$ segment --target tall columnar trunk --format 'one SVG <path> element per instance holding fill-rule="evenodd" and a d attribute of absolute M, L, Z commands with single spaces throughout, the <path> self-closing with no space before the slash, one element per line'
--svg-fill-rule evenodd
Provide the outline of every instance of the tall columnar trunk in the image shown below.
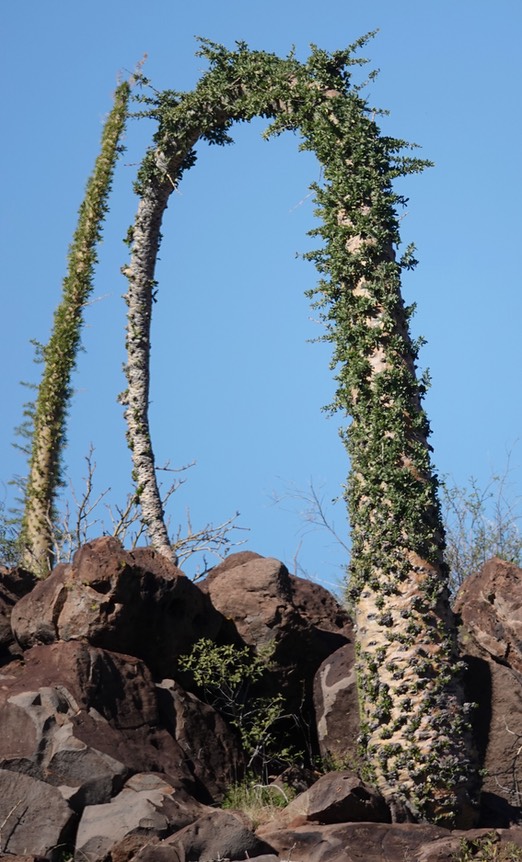
<path fill-rule="evenodd" d="M 357 90 L 350 90 L 351 49 L 330 55 L 315 48 L 307 64 L 247 50 L 242 44 L 235 53 L 206 43 L 203 52 L 211 61 L 211 68 L 191 94 L 162 94 L 153 113 L 160 121 L 156 148 L 146 157 L 140 180 L 141 202 L 132 235 L 132 257 L 126 272 L 129 279 L 128 389 L 124 396 L 137 488 L 153 545 L 171 554 L 155 477 L 147 414 L 150 316 L 161 218 L 170 192 L 196 157 L 192 149 L 198 138 L 224 144 L 230 123 L 260 115 L 273 118 L 272 134 L 291 129 L 304 135 L 302 147 L 314 151 L 323 167 L 323 182 L 314 188 L 322 225 L 312 232 L 324 238 L 323 248 L 307 256 L 315 261 L 322 278 L 314 293 L 326 325 L 326 337 L 334 346 L 333 364 L 338 385 L 333 407 L 351 416 L 351 426 L 342 434 L 352 463 L 346 494 L 353 534 L 350 592 L 357 623 L 358 679 L 363 745 L 369 770 L 397 817 L 467 826 L 475 819 L 476 773 L 456 652 L 455 622 L 450 610 L 436 479 L 430 460 L 429 428 L 421 403 L 424 386 L 416 379 L 416 345 L 412 342 L 401 294 L 401 271 L 414 263 L 408 252 L 397 263 L 394 250 L 400 241 L 396 207 L 405 201 L 391 189 L 393 178 L 422 169 L 426 163 L 402 156 L 404 142 L 382 136 Z"/>
<path fill-rule="evenodd" d="M 325 165 L 325 184 L 316 190 L 324 225 L 319 230 L 327 245 L 314 255 L 320 271 L 328 274 L 315 291 L 327 328 L 327 339 L 333 341 L 338 387 L 333 407 L 349 414 L 352 423 L 341 433 L 352 464 L 346 491 L 352 534 L 349 596 L 355 612 L 357 639 L 357 669 L 362 731 L 361 742 L 372 776 L 397 817 L 449 824 L 471 825 L 476 818 L 476 769 L 462 689 L 462 668 L 457 656 L 455 621 L 450 608 L 447 571 L 443 559 L 444 539 L 437 494 L 437 483 L 430 459 L 429 426 L 421 405 L 424 386 L 416 378 L 417 349 L 409 334 L 410 309 L 405 309 L 401 294 L 401 270 L 414 264 L 409 251 L 400 264 L 395 260 L 394 246 L 400 241 L 395 206 L 403 200 L 392 192 L 391 178 L 422 167 L 413 160 L 397 162 L 397 143 L 382 137 L 364 109 L 357 113 L 349 103 L 335 102 L 327 121 L 333 132 L 326 146 L 324 123 L 312 135 Z"/>
<path fill-rule="evenodd" d="M 352 424 L 344 435 L 351 461 L 351 473 L 347 493 L 353 536 L 350 593 L 354 605 L 357 636 L 357 669 L 364 746 L 378 785 L 397 816 L 455 825 L 472 825 L 476 813 L 470 803 L 473 793 L 473 763 L 459 675 L 455 623 L 449 604 L 446 569 L 443 560 L 443 535 L 427 438 L 428 426 L 421 408 L 414 373 L 415 350 L 408 335 L 407 320 L 399 290 L 399 279 L 391 248 L 381 262 L 388 275 L 379 285 L 387 290 L 385 295 L 363 276 L 352 292 L 364 310 L 352 321 L 366 331 L 364 358 L 360 383 L 352 379 Z M 357 254 L 363 254 L 368 241 L 361 237 Z"/>
<path fill-rule="evenodd" d="M 85 197 L 79 211 L 78 225 L 69 251 L 68 272 L 63 283 L 62 299 L 55 313 L 52 334 L 43 352 L 44 368 L 35 406 L 29 474 L 26 486 L 22 536 L 23 540 L 23 565 L 43 576 L 50 571 L 53 561 L 53 530 L 54 504 L 61 478 L 61 457 L 65 442 L 65 424 L 71 393 L 71 375 L 74 368 L 79 347 L 84 308 L 92 289 L 92 278 L 96 259 L 96 246 L 99 241 L 114 169 L 120 148 L 119 144 L 125 125 L 130 89 L 129 83 L 122 83 L 116 90 L 113 107 L 104 125 L 100 153 L 96 161 L 94 171 L 88 182 Z"/>
<path fill-rule="evenodd" d="M 184 94 L 183 99 L 165 99 L 162 111 L 158 111 L 160 126 L 155 138 L 157 145 L 148 152 L 141 167 L 136 189 L 140 197 L 136 216 L 128 237 L 131 250 L 130 262 L 121 269 L 129 281 L 125 298 L 128 306 L 126 339 L 127 359 L 125 370 L 128 384 L 119 401 L 125 406 L 128 444 L 132 454 L 135 491 L 150 543 L 158 552 L 175 561 L 176 555 L 168 536 L 163 505 L 157 479 L 149 419 L 150 357 L 150 332 L 152 308 L 155 300 L 155 270 L 161 238 L 161 223 L 170 196 L 177 187 L 184 172 L 196 159 L 194 147 L 201 138 L 220 144 L 229 142 L 226 130 L 233 120 L 249 118 L 257 113 L 259 105 L 264 105 L 268 98 L 264 93 L 249 86 L 247 77 L 229 73 L 230 79 L 220 92 L 214 87 L 212 74 L 205 76 L 193 93 Z M 172 115 L 178 115 L 180 121 L 177 127 Z M 243 51 L 243 59 L 250 55 Z M 247 105 L 250 97 L 254 104 Z"/>
<path fill-rule="evenodd" d="M 154 299 L 154 271 L 160 240 L 160 229 L 162 218 L 173 185 L 168 179 L 163 178 L 155 182 L 149 182 L 142 194 L 132 232 L 132 255 L 130 265 L 122 270 L 130 282 L 125 299 L 128 307 L 126 344 L 127 352 L 126 374 L 129 388 L 119 398 L 126 407 L 127 437 L 133 460 L 133 477 L 142 515 L 142 521 L 146 526 L 151 545 L 169 559 L 175 559 L 165 522 L 163 506 L 157 481 L 148 414 L 150 381 L 150 333 L 152 306 Z"/>

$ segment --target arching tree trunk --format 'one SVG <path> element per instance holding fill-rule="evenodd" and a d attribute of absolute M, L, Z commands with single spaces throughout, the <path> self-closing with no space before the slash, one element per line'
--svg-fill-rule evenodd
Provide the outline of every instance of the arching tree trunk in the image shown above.
<path fill-rule="evenodd" d="M 150 380 L 150 333 L 152 306 L 154 299 L 154 271 L 160 240 L 160 229 L 162 217 L 173 185 L 164 178 L 158 183 L 148 183 L 142 194 L 132 232 L 132 256 L 130 265 L 122 270 L 130 282 L 125 298 L 128 306 L 126 345 L 127 351 L 126 375 L 128 382 L 128 389 L 119 398 L 126 408 L 127 437 L 133 460 L 133 479 L 142 514 L 152 546 L 169 559 L 175 558 L 168 535 L 160 492 L 157 481 L 148 415 Z"/>
<path fill-rule="evenodd" d="M 430 459 L 429 426 L 420 402 L 425 387 L 416 378 L 417 349 L 409 334 L 410 309 L 405 309 L 401 294 L 401 270 L 414 264 L 409 249 L 401 263 L 396 263 L 394 247 L 399 241 L 397 204 L 404 201 L 392 192 L 391 178 L 422 166 L 397 157 L 397 142 L 382 137 L 362 104 L 358 113 L 350 103 L 335 99 L 327 120 L 315 124 L 309 138 L 325 166 L 325 184 L 316 190 L 324 225 L 316 231 L 327 241 L 320 251 L 312 255 L 322 273 L 328 273 L 315 292 L 327 329 L 327 339 L 333 342 L 338 388 L 333 406 L 351 417 L 351 425 L 341 433 L 352 464 L 346 491 L 352 534 L 349 597 L 354 610 L 357 636 L 357 669 L 364 754 L 375 782 L 392 807 L 395 817 L 469 827 L 476 819 L 477 773 L 462 688 L 462 665 L 458 662 L 455 621 L 449 603 L 447 570 L 443 560 L 444 539 L 437 494 L 437 483 Z"/>
<path fill-rule="evenodd" d="M 351 426 L 342 434 L 352 463 L 346 494 L 353 534 L 350 592 L 357 623 L 358 680 L 363 744 L 369 771 L 399 819 L 427 820 L 447 825 L 470 825 L 475 817 L 476 772 L 456 652 L 455 620 L 450 610 L 436 479 L 430 460 L 429 428 L 421 403 L 424 386 L 416 380 L 416 346 L 411 340 L 401 292 L 401 270 L 414 262 L 408 252 L 398 264 L 394 250 L 400 241 L 396 206 L 405 201 L 391 190 L 393 178 L 421 169 L 426 163 L 400 156 L 405 143 L 381 135 L 358 92 L 349 89 L 351 50 L 329 55 L 315 48 L 306 65 L 247 50 L 243 45 L 235 53 L 207 44 L 203 50 L 213 65 L 193 93 L 159 98 L 154 115 L 161 120 L 156 149 L 147 155 L 140 181 L 142 199 L 132 237 L 132 255 L 129 267 L 128 391 L 124 395 L 137 486 L 152 543 L 170 554 L 155 477 L 147 417 L 149 332 L 160 221 L 170 192 L 195 159 L 193 147 L 199 137 L 223 144 L 230 123 L 260 115 L 275 118 L 270 130 L 276 134 L 288 128 L 303 133 L 303 147 L 315 152 L 324 169 L 324 182 L 314 189 L 323 226 L 312 232 L 324 238 L 323 248 L 307 256 L 315 261 L 322 278 L 314 293 L 334 349 L 333 365 L 338 385 L 333 406 L 352 418 Z"/>
<path fill-rule="evenodd" d="M 50 571 L 53 561 L 53 530 L 54 504 L 61 477 L 61 457 L 65 441 L 65 424 L 71 393 L 70 381 L 80 343 L 80 334 L 83 321 L 83 310 L 92 289 L 92 277 L 96 259 L 96 245 L 101 235 L 101 227 L 107 208 L 107 200 L 126 118 L 130 87 L 128 83 L 122 83 L 116 90 L 113 107 L 104 126 L 101 148 L 80 209 L 78 225 L 69 251 L 68 274 L 64 280 L 62 300 L 55 313 L 52 334 L 43 352 L 45 364 L 35 406 L 29 473 L 25 491 L 22 537 L 23 545 L 23 565 L 43 576 Z"/>

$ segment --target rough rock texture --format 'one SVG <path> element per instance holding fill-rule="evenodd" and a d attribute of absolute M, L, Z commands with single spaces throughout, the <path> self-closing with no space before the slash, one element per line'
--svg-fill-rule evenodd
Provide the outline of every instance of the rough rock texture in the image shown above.
<path fill-rule="evenodd" d="M 162 776 L 155 774 L 137 774 L 128 780 L 123 790 L 107 804 L 87 806 L 84 810 L 79 824 L 75 847 L 77 853 L 93 862 L 103 859 L 111 849 L 129 835 L 138 834 L 149 840 L 151 836 L 163 837 L 190 824 L 206 811 L 206 807 L 197 802 L 182 790 L 173 788 Z"/>
<path fill-rule="evenodd" d="M 227 811 L 214 811 L 203 815 L 192 824 L 186 827 L 167 839 L 163 843 L 176 849 L 182 859 L 193 860 L 200 862 L 216 862 L 216 860 L 243 860 L 273 852 L 273 848 L 268 843 L 257 836 L 248 828 L 240 817 Z"/>
<path fill-rule="evenodd" d="M 55 785 L 67 787 L 71 805 L 79 809 L 86 804 L 105 802 L 119 789 L 130 772 L 165 772 L 178 786 L 182 781 L 188 789 L 195 789 L 196 785 L 182 749 L 160 722 L 155 686 L 147 668 L 140 660 L 95 648 L 83 642 L 72 641 L 31 648 L 25 655 L 25 664 L 13 663 L 2 670 L 0 678 L 0 767 L 26 773 Z"/>
<path fill-rule="evenodd" d="M 156 843 L 151 843 L 144 846 L 136 855 L 132 857 L 135 862 L 186 862 L 184 852 L 163 843 L 159 845 Z M 111 862 L 120 862 L 119 855 L 115 857 L 111 853 Z"/>
<path fill-rule="evenodd" d="M 267 644 L 273 644 L 272 669 L 261 695 L 269 696 L 282 691 L 287 699 L 289 713 L 301 715 L 313 744 L 315 744 L 315 721 L 313 717 L 313 675 L 324 659 L 349 640 L 351 628 L 347 615 L 333 597 L 317 584 L 290 576 L 285 566 L 275 558 L 249 557 L 244 562 L 215 569 L 201 586 L 208 594 L 214 606 L 232 622 L 244 642 L 256 649 Z"/>
<path fill-rule="evenodd" d="M 504 848 L 509 840 L 522 848 L 522 828 L 498 829 L 520 819 L 522 724 L 522 571 L 497 559 L 466 583 L 456 605 L 462 617 L 461 640 L 468 664 L 469 699 L 480 703 L 473 717 L 477 745 L 488 767 L 482 804 L 482 824 L 491 828 L 460 833 L 425 825 L 389 824 L 389 813 L 381 798 L 351 773 L 334 772 L 319 778 L 311 762 L 287 769 L 279 779 L 303 792 L 271 821 L 254 832 L 246 816 L 211 808 L 245 768 L 236 735 L 214 709 L 183 688 L 183 676 L 176 668 L 177 657 L 201 637 L 257 647 L 269 641 L 274 647 L 274 668 L 248 692 L 251 698 L 284 692 L 307 732 L 299 738 L 295 725 L 277 724 L 277 745 L 304 744 L 305 757 L 313 755 L 316 732 L 324 762 L 354 762 L 358 729 L 352 628 L 344 611 L 322 587 L 291 576 L 280 562 L 247 552 L 231 556 L 211 573 L 200 590 L 171 565 L 147 549 L 127 554 L 115 541 L 102 538 L 82 548 L 70 566 L 58 566 L 51 576 L 13 604 L 29 585 L 19 573 L 4 573 L 0 580 L 0 648 L 15 649 L 6 627 L 9 614 L 25 654 L 0 668 L 0 853 L 11 862 L 23 855 L 28 862 L 44 855 L 53 862 L 66 850 L 89 862 L 188 862 L 254 858 L 268 862 L 452 862 L 465 837 L 471 859 L 485 841 Z"/>
<path fill-rule="evenodd" d="M 355 666 L 355 652 L 353 638 L 350 642 L 327 657 L 316 672 L 313 686 L 314 702 L 319 750 L 324 762 L 336 766 L 344 763 L 352 768 L 359 762 L 358 746 L 357 742 L 360 726 Z"/>
<path fill-rule="evenodd" d="M 307 824 L 280 829 L 275 822 L 258 829 L 258 833 L 272 845 L 281 859 L 297 862 L 454 862 L 455 854 L 460 850 L 463 839 L 477 842 L 478 847 L 485 842 L 499 847 L 511 844 L 522 848 L 522 829 L 515 827 L 509 830 L 476 829 L 465 832 L 460 831 L 451 832 L 441 827 L 417 824 L 347 823 L 332 825 Z M 509 856 L 502 857 L 508 862 Z M 477 850 L 469 858 L 474 858 Z"/>
<path fill-rule="evenodd" d="M 308 824 L 279 829 L 273 823 L 259 829 L 257 833 L 270 843 L 281 859 L 290 859 L 296 862 L 413 862 L 418 859 L 418 852 L 424 845 L 451 834 L 441 827 L 404 824 L 354 823 L 344 823 L 333 825 Z"/>
<path fill-rule="evenodd" d="M 289 575 L 292 601 L 299 614 L 311 624 L 321 631 L 343 636 L 351 640 L 353 639 L 353 626 L 350 616 L 330 592 L 321 585 L 312 581 L 293 575 Z M 332 639 L 332 643 L 338 643 L 337 639 Z"/>
<path fill-rule="evenodd" d="M 284 816 L 289 822 L 297 818 L 322 824 L 349 822 L 392 822 L 389 809 L 382 797 L 350 771 L 329 772 L 319 778 L 309 789 L 292 800 L 285 809 Z"/>
<path fill-rule="evenodd" d="M 473 716 L 476 736 L 486 771 L 483 787 L 483 818 L 488 824 L 506 826 L 516 818 L 517 814 L 511 807 L 519 808 L 522 803 L 522 759 L 521 755 L 522 737 L 522 568 L 495 558 L 465 581 L 457 596 L 455 609 L 463 621 L 460 633 L 461 647 L 468 661 L 468 696 L 471 701 L 478 703 L 478 709 Z"/>
<path fill-rule="evenodd" d="M 299 614 L 292 601 L 292 594 L 289 574 L 285 566 L 276 559 L 256 557 L 238 565 L 226 567 L 217 567 L 201 585 L 201 589 L 208 593 L 214 606 L 234 622 L 242 639 L 253 646 L 262 646 L 275 640 L 278 645 L 284 639 L 286 634 L 300 624 Z"/>
<path fill-rule="evenodd" d="M 142 658 L 157 678 L 172 677 L 176 659 L 182 653 L 189 651 L 194 642 L 203 637 L 214 637 L 223 623 L 222 617 L 211 605 L 207 597 L 169 561 L 149 548 L 126 552 L 119 541 L 109 536 L 87 543 L 75 554 L 72 564 L 57 566 L 49 578 L 38 583 L 34 590 L 18 602 L 12 612 L 11 623 L 15 636 L 24 649 L 36 644 L 85 638 L 94 646 Z"/>
<path fill-rule="evenodd" d="M 494 660 L 522 674 L 522 569 L 496 557 L 485 564 L 481 570 L 467 578 L 459 591 L 455 604 L 455 611 L 461 615 L 462 621 L 474 643 Z"/>
<path fill-rule="evenodd" d="M 36 855 L 46 856 L 57 846 L 68 843 L 72 839 L 77 818 L 57 788 L 26 775 L 20 775 L 0 768 L 0 851 L 7 854 Z"/>
<path fill-rule="evenodd" d="M 237 736 L 213 707 L 204 703 L 193 694 L 187 692 L 177 683 L 172 680 L 164 680 L 157 687 L 159 706 L 162 723 L 168 730 L 180 746 L 191 772 L 208 794 L 208 802 L 221 802 L 227 790 L 245 773 L 245 759 L 240 747 Z"/>
<path fill-rule="evenodd" d="M 14 654 L 18 652 L 11 626 L 11 614 L 13 606 L 25 595 L 29 593 L 36 585 L 37 577 L 21 568 L 7 569 L 0 566 L 0 664 L 11 660 Z"/>

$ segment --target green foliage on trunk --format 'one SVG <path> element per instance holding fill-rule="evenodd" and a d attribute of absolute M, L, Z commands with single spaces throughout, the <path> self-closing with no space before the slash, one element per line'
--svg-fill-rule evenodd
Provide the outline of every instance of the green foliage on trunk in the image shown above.
<path fill-rule="evenodd" d="M 214 144 L 228 144 L 233 123 L 259 116 L 270 118 L 267 137 L 291 130 L 302 134 L 301 148 L 314 151 L 323 169 L 323 181 L 313 187 L 322 224 L 314 233 L 322 240 L 321 248 L 309 255 L 319 270 L 320 282 L 312 294 L 326 327 L 325 338 L 333 343 L 337 390 L 332 407 L 351 419 L 342 434 L 352 466 L 345 493 L 353 532 L 350 595 L 355 607 L 358 632 L 358 671 L 363 745 L 377 784 L 394 808 L 395 816 L 431 820 L 449 825 L 473 821 L 474 766 L 456 656 L 455 628 L 448 601 L 448 573 L 442 557 L 444 543 L 435 476 L 430 459 L 429 426 L 421 405 L 425 382 L 416 377 L 417 345 L 411 340 L 408 323 L 413 309 L 403 307 L 400 273 L 416 264 L 411 246 L 398 261 L 395 252 L 400 242 L 398 209 L 406 200 L 391 187 L 396 178 L 422 170 L 428 163 L 405 154 L 406 142 L 380 134 L 373 110 L 352 80 L 353 67 L 364 63 L 354 54 L 367 40 L 363 39 L 346 49 L 330 54 L 314 47 L 307 62 L 251 50 L 242 42 L 234 52 L 204 40 L 200 52 L 211 65 L 191 93 L 168 91 L 144 100 L 144 112 L 158 120 L 156 136 L 139 172 L 137 191 L 141 198 L 137 219 L 129 234 L 131 261 L 126 270 L 129 280 L 128 389 L 124 396 L 138 494 L 154 501 L 154 467 L 147 412 L 148 376 L 144 388 L 144 369 L 148 369 L 150 320 L 157 286 L 154 277 L 162 216 L 170 195 L 196 160 L 195 144 L 202 139 Z M 146 515 L 153 544 L 163 528 L 161 506 Z"/>
<path fill-rule="evenodd" d="M 38 391 L 34 413 L 30 465 L 25 491 L 25 504 L 23 520 L 24 565 L 42 575 L 47 574 L 52 566 L 52 528 L 55 501 L 61 478 L 61 460 L 65 442 L 65 429 L 68 406 L 72 395 L 71 378 L 80 344 L 84 308 L 91 292 L 94 268 L 97 261 L 96 246 L 101 237 L 102 224 L 108 209 L 107 202 L 116 160 L 121 149 L 120 142 L 124 130 L 131 86 L 126 82 L 119 85 L 115 94 L 113 107 L 104 126 L 100 151 L 93 173 L 88 182 L 85 197 L 80 208 L 78 223 L 68 255 L 68 271 L 63 283 L 62 299 L 55 313 L 51 337 L 43 349 L 44 368 Z"/>

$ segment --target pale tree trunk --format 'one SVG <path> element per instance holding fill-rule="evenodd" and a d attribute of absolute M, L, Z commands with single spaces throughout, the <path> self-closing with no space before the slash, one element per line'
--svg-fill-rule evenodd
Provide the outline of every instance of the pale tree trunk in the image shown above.
<path fill-rule="evenodd" d="M 352 532 L 352 554 L 348 595 L 355 617 L 362 755 L 370 776 L 388 801 L 395 819 L 426 820 L 446 825 L 470 826 L 477 820 L 477 771 L 462 683 L 462 665 L 458 662 L 456 624 L 449 605 L 448 574 L 443 560 L 444 540 L 435 475 L 430 459 L 429 426 L 421 404 L 424 385 L 416 379 L 417 348 L 409 334 L 409 315 L 401 296 L 401 271 L 414 264 L 409 253 L 397 264 L 393 247 L 400 242 L 397 204 L 405 201 L 393 192 L 392 179 L 423 168 L 423 162 L 401 158 L 402 143 L 382 136 L 361 99 L 342 99 L 333 90 L 327 116 L 318 111 L 307 133 L 307 148 L 315 150 L 324 167 L 324 182 L 315 190 L 323 225 L 316 231 L 326 240 L 322 249 L 308 255 L 324 274 L 313 293 L 326 326 L 326 339 L 334 344 L 333 361 L 338 385 L 333 405 L 351 418 L 351 425 L 341 434 L 349 455 L 351 470 L 345 492 Z"/>
<path fill-rule="evenodd" d="M 347 495 L 352 525 L 353 548 L 351 594 L 354 603 L 357 638 L 357 666 L 364 745 L 378 787 L 389 802 L 396 819 L 423 819 L 447 825 L 473 826 L 478 812 L 472 801 L 477 792 L 474 757 L 465 710 L 458 660 L 455 622 L 449 603 L 446 568 L 443 561 L 443 533 L 428 440 L 429 427 L 421 406 L 415 375 L 415 351 L 408 333 L 408 322 L 400 292 L 399 275 L 391 244 L 379 262 L 390 270 L 385 292 L 376 292 L 370 278 L 362 277 L 351 294 L 372 313 L 360 316 L 357 324 L 367 328 L 366 354 L 359 386 L 352 376 L 352 424 L 345 435 L 352 468 Z M 350 254 L 374 256 L 368 237 L 352 236 L 346 246 Z"/>
<path fill-rule="evenodd" d="M 154 272 L 160 240 L 160 230 L 162 217 L 172 190 L 172 182 L 164 180 L 148 184 L 140 200 L 132 232 L 132 255 L 130 264 L 122 270 L 130 282 L 125 298 L 128 306 L 126 345 L 127 353 L 126 374 L 129 386 L 119 399 L 126 406 L 127 438 L 133 459 L 133 479 L 142 514 L 142 520 L 146 527 L 152 546 L 167 558 L 175 561 L 175 554 L 172 549 L 165 521 L 162 501 L 156 475 L 154 455 L 151 440 L 148 415 L 150 380 L 150 333 L 152 306 L 154 299 Z"/>
<path fill-rule="evenodd" d="M 74 368 L 79 347 L 84 308 L 92 289 L 92 277 L 96 259 L 96 245 L 101 235 L 101 227 L 107 208 L 107 200 L 119 149 L 119 144 L 125 125 L 130 88 L 129 83 L 122 83 L 116 90 L 113 107 L 104 126 L 100 153 L 96 161 L 94 172 L 88 182 L 85 197 L 79 212 L 79 222 L 69 251 L 68 274 L 64 280 L 62 300 L 55 313 L 52 334 L 43 351 L 44 368 L 35 406 L 29 473 L 25 490 L 25 503 L 22 529 L 23 565 L 43 576 L 49 573 L 53 563 L 54 504 L 61 477 L 61 458 L 65 440 L 65 426 L 68 407 L 71 396 L 71 375 Z"/>
<path fill-rule="evenodd" d="M 275 133 L 288 128 L 302 131 L 305 148 L 315 152 L 324 169 L 323 182 L 314 188 L 323 226 L 316 231 L 326 240 L 324 248 L 307 256 L 315 261 L 323 276 L 315 293 L 333 347 L 338 386 L 334 406 L 352 417 L 352 424 L 343 435 L 352 464 L 346 493 L 353 538 L 350 590 L 357 626 L 357 666 L 363 744 L 370 775 L 390 804 L 396 819 L 426 820 L 447 825 L 470 825 L 475 817 L 476 773 L 457 658 L 455 622 L 449 606 L 446 571 L 442 557 L 444 539 L 428 439 L 429 427 L 421 405 L 422 388 L 415 374 L 416 346 L 411 342 L 400 282 L 402 264 L 396 263 L 393 247 L 400 240 L 391 179 L 420 168 L 421 163 L 400 159 L 403 142 L 381 137 L 363 101 L 348 95 L 344 76 L 345 54 L 329 58 L 318 50 L 309 68 L 291 61 L 278 76 L 273 57 L 240 52 L 233 56 L 217 50 L 216 79 L 211 72 L 187 99 L 176 102 L 166 121 L 162 145 L 149 155 L 142 184 L 143 198 L 133 232 L 131 264 L 125 271 L 129 279 L 128 390 L 124 395 L 138 496 L 145 505 L 150 541 L 167 555 L 171 554 L 155 477 L 147 414 L 150 315 L 161 217 L 169 195 L 194 158 L 191 147 L 214 127 L 258 115 L 276 117 Z M 264 69 L 265 60 L 271 72 L 270 84 Z"/>
<path fill-rule="evenodd" d="M 147 154 L 141 170 L 138 185 L 140 199 L 135 220 L 129 234 L 131 253 L 129 264 L 123 267 L 122 271 L 129 281 L 125 298 L 128 307 L 126 340 L 127 358 L 125 369 L 128 386 L 119 401 L 124 405 L 127 425 L 127 439 L 132 456 L 135 491 L 151 546 L 169 559 L 176 561 L 176 554 L 168 535 L 163 504 L 157 480 L 149 419 L 150 364 L 150 330 L 152 309 L 155 297 L 155 270 L 161 238 L 161 224 L 170 195 L 177 187 L 184 171 L 196 159 L 193 149 L 198 140 L 213 130 L 229 123 L 232 118 L 241 116 L 240 102 L 245 96 L 245 83 L 237 79 L 228 91 L 191 114 L 191 119 L 179 136 L 172 132 L 158 133 L 161 143 Z M 222 105 L 222 101 L 231 106 L 227 112 Z M 263 102 L 262 95 L 257 93 L 258 102 Z"/>

